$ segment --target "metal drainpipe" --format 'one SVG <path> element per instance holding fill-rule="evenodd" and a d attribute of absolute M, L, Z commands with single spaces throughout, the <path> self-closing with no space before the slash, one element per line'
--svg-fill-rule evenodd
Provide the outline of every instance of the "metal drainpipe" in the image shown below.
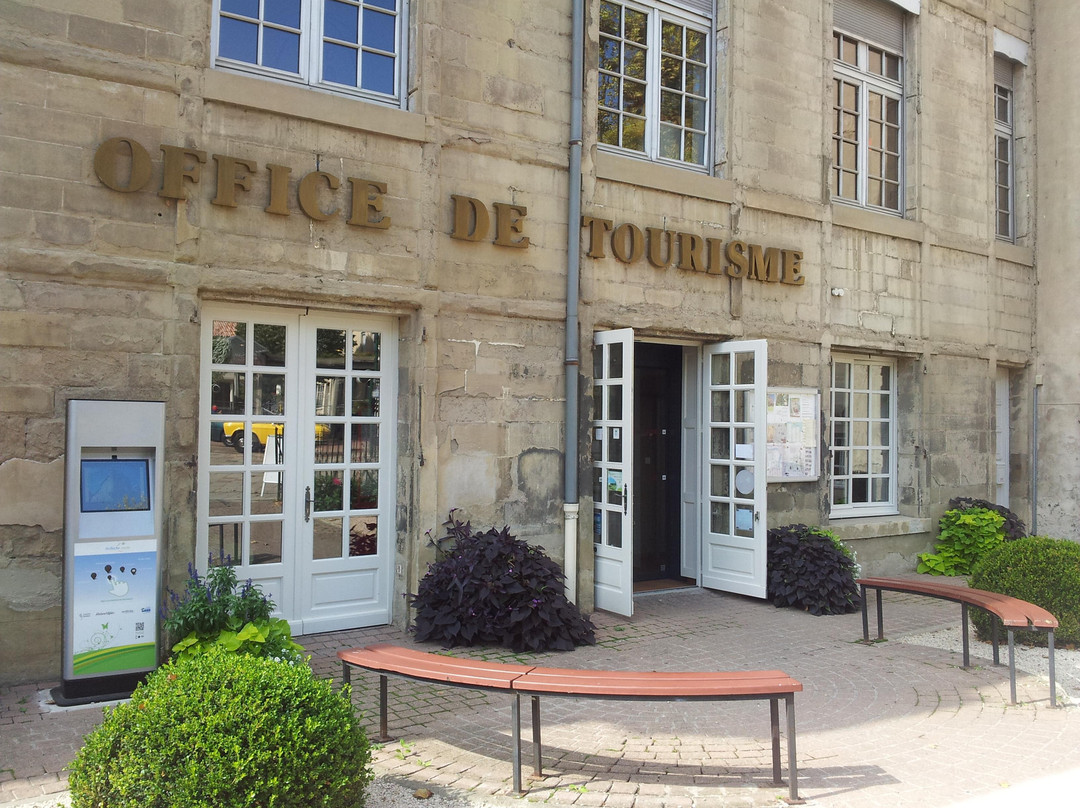
<path fill-rule="evenodd" d="M 1032 440 L 1032 455 L 1031 488 L 1032 493 L 1031 526 L 1031 535 L 1037 535 L 1038 472 L 1038 410 L 1039 392 L 1041 381 L 1038 377 L 1033 387 Z"/>
<path fill-rule="evenodd" d="M 579 408 L 578 404 L 580 351 L 578 308 L 579 304 L 581 196 L 582 180 L 581 174 L 583 91 L 584 0 L 572 0 L 571 104 L 568 179 L 566 318 L 565 392 L 564 501 L 564 565 L 566 596 L 572 602 L 577 602 L 577 571 L 579 507 L 578 492 L 578 471 L 579 451 L 578 428 Z"/>

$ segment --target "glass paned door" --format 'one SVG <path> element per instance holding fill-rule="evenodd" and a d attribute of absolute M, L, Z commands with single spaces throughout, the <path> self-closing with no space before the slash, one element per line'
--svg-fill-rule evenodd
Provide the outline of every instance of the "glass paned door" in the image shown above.
<path fill-rule="evenodd" d="M 633 610 L 633 575 L 632 494 L 629 483 L 633 478 L 633 401 L 634 345 L 632 328 L 598 333 L 594 337 L 593 442 L 592 440 L 595 568 L 594 574 L 595 604 L 597 608 L 629 616 Z"/>
<path fill-rule="evenodd" d="M 766 512 L 765 421 L 767 384 L 767 357 L 766 340 L 725 343 L 707 346 L 704 352 L 703 451 L 704 457 L 702 571 L 702 583 L 704 587 L 764 598 L 766 594 Z"/>
<path fill-rule="evenodd" d="M 308 370 L 303 380 L 306 412 L 313 425 L 300 438 L 306 477 L 300 533 L 305 537 L 301 571 L 301 615 L 306 631 L 325 631 L 346 627 L 356 616 L 363 616 L 366 625 L 383 614 L 388 619 L 393 510 L 387 506 L 392 501 L 392 410 L 381 405 L 392 398 L 395 341 L 388 325 L 366 323 L 349 324 L 332 317 L 308 317 L 302 336 L 302 365 Z"/>
<path fill-rule="evenodd" d="M 391 615 L 394 491 L 393 421 L 396 369 L 394 321 L 371 318 L 326 317 L 241 308 L 206 311 L 203 355 L 198 568 L 203 569 L 208 558 L 237 565 L 239 579 L 250 578 L 260 585 L 299 634 L 388 623 Z"/>

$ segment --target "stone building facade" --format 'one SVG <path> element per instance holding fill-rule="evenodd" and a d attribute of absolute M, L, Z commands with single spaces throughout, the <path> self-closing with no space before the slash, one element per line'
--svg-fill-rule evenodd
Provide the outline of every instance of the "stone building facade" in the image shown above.
<path fill-rule="evenodd" d="M 161 588 L 182 588 L 188 566 L 224 553 L 264 587 L 300 633 L 408 621 L 406 601 L 432 557 L 428 540 L 453 509 L 479 526 L 506 525 L 565 564 L 570 594 L 582 607 L 632 611 L 634 586 L 658 578 L 763 596 L 765 528 L 795 522 L 828 526 L 854 547 L 867 570 L 912 569 L 951 497 L 995 499 L 1031 519 L 1033 386 L 1068 366 L 1041 327 L 1047 269 L 1063 265 L 1068 215 L 1045 211 L 1076 195 L 1036 142 L 1076 157 L 1063 128 L 1076 120 L 1075 67 L 1038 60 L 1044 35 L 1056 54 L 1080 27 L 1072 4 L 1021 0 L 567 0 L 543 4 L 504 0 L 201 0 L 193 2 L 6 0 L 0 30 L 0 659 L 0 682 L 58 678 L 62 651 L 68 401 L 89 399 L 165 402 Z M 1054 109 L 1034 105 L 1045 66 Z M 1066 297 L 1048 307 L 1067 318 Z"/>

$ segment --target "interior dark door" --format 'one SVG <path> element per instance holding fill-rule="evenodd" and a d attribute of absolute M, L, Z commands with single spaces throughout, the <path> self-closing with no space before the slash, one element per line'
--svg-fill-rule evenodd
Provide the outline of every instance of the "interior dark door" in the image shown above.
<path fill-rule="evenodd" d="M 634 416 L 636 428 L 634 473 L 636 496 L 634 503 L 634 582 L 678 577 L 680 572 L 681 509 L 679 500 L 681 487 L 681 393 L 682 351 L 678 346 L 638 343 L 635 348 L 635 389 Z"/>

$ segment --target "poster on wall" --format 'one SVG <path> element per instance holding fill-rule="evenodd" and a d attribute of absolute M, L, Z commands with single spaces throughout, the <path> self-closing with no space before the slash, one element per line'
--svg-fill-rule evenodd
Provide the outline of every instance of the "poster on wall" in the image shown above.
<path fill-rule="evenodd" d="M 155 613 L 157 590 L 157 562 L 156 541 L 151 540 L 80 542 L 75 545 L 72 622 L 71 628 L 73 672 L 76 676 L 94 676 L 149 669 L 156 667 Z"/>
<path fill-rule="evenodd" d="M 820 417 L 819 394 L 816 390 L 805 388 L 770 388 L 767 393 L 766 424 L 767 428 L 766 447 L 767 482 L 778 482 L 815 481 L 820 477 Z"/>

